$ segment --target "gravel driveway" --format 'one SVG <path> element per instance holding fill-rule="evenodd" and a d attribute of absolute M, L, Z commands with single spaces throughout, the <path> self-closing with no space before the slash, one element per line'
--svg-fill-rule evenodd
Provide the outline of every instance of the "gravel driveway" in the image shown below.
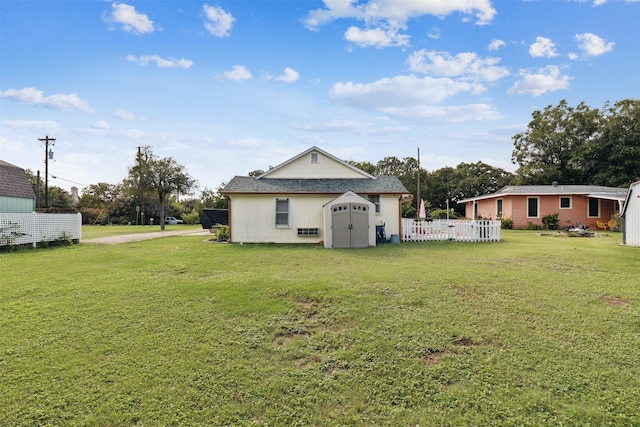
<path fill-rule="evenodd" d="M 81 243 L 117 244 L 131 242 L 140 241 L 163 237 L 181 235 L 204 236 L 209 236 L 211 233 L 207 230 L 197 230 L 192 229 L 188 230 L 162 231 L 148 233 L 144 233 L 114 236 L 91 239 L 82 239 Z"/>

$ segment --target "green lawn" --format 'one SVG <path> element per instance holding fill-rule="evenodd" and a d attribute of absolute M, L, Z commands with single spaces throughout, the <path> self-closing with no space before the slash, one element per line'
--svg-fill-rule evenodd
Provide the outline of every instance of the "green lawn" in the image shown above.
<path fill-rule="evenodd" d="M 321 426 L 354 425 L 390 426 L 531 425 L 640 425 L 640 249 L 620 246 L 621 234 L 598 238 L 551 237 L 523 231 L 504 231 L 500 243 L 450 243 L 387 244 L 363 250 L 327 250 L 315 245 L 238 245 L 206 242 L 203 236 L 170 237 L 121 245 L 85 244 L 0 254 L 0 425 L 15 426 L 51 425 L 127 426 L 196 425 Z"/>
<path fill-rule="evenodd" d="M 145 233 L 157 232 L 161 231 L 160 226 L 156 225 L 151 226 L 149 225 L 144 226 L 140 225 L 110 225 L 106 226 L 98 225 L 82 225 L 82 240 L 121 235 Z M 202 230 L 202 226 L 200 224 L 196 225 L 190 225 L 182 224 L 170 225 L 166 224 L 165 227 L 165 231 L 184 230 L 190 229 L 197 230 Z"/>

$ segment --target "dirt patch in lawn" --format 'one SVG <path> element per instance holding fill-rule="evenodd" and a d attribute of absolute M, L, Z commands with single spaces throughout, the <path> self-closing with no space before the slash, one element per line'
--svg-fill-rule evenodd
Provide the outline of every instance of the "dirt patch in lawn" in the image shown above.
<path fill-rule="evenodd" d="M 615 297 L 601 296 L 600 299 L 603 303 L 613 306 L 622 307 L 620 306 L 625 306 L 629 304 L 629 302 L 623 299 Z"/>

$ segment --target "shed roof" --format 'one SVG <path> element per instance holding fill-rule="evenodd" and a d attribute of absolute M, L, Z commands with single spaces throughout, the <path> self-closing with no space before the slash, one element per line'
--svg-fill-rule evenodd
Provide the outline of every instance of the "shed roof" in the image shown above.
<path fill-rule="evenodd" d="M 24 170 L 7 162 L 0 160 L 0 196 L 16 197 L 23 198 L 35 199 L 36 197 L 35 193 Z"/>
<path fill-rule="evenodd" d="M 638 181 L 631 184 L 627 192 L 622 210 L 620 214 L 621 217 L 625 217 L 627 212 L 627 208 L 630 204 L 632 199 L 632 195 L 634 192 L 635 187 L 640 188 L 640 181 Z M 638 194 L 638 190 L 635 190 L 636 196 L 638 198 L 640 198 L 640 194 Z"/>
<path fill-rule="evenodd" d="M 240 194 L 244 193 L 251 194 L 292 194 L 342 194 L 350 190 L 356 193 L 379 194 L 405 194 L 409 193 L 397 177 L 393 176 L 381 176 L 376 179 L 287 179 L 267 178 L 263 177 L 259 179 L 245 176 L 235 176 L 225 187 L 221 192 L 225 194 Z"/>
<path fill-rule="evenodd" d="M 614 200 L 623 201 L 628 193 L 626 188 L 586 185 L 532 185 L 530 186 L 507 186 L 494 193 L 459 200 L 458 203 L 463 203 L 486 199 L 517 195 L 528 196 L 555 195 L 561 196 L 578 195 L 584 195 L 589 197 Z"/>

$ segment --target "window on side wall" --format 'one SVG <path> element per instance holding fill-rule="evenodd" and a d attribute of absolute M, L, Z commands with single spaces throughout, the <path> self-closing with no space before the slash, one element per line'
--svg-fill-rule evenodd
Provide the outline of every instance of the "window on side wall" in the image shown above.
<path fill-rule="evenodd" d="M 536 197 L 531 197 L 527 199 L 527 217 L 532 218 L 536 218 L 539 216 L 538 209 L 539 199 Z"/>
<path fill-rule="evenodd" d="M 496 217 L 498 218 L 502 218 L 503 216 L 503 199 L 497 199 L 496 204 L 496 213 L 497 211 Z"/>
<path fill-rule="evenodd" d="M 318 163 L 319 161 L 319 153 L 316 152 L 312 152 L 310 156 L 310 162 L 313 163 Z"/>
<path fill-rule="evenodd" d="M 571 197 L 560 197 L 560 201 L 559 208 L 562 209 L 571 209 L 572 201 Z"/>
<path fill-rule="evenodd" d="M 277 198 L 275 202 L 275 227 L 281 227 L 285 228 L 290 226 L 290 198 Z"/>
<path fill-rule="evenodd" d="M 368 195 L 368 200 L 375 204 L 375 212 L 376 214 L 380 214 L 380 195 Z"/>
<path fill-rule="evenodd" d="M 600 217 L 600 200 L 596 198 L 591 198 L 591 196 L 588 200 L 588 217 Z"/>

